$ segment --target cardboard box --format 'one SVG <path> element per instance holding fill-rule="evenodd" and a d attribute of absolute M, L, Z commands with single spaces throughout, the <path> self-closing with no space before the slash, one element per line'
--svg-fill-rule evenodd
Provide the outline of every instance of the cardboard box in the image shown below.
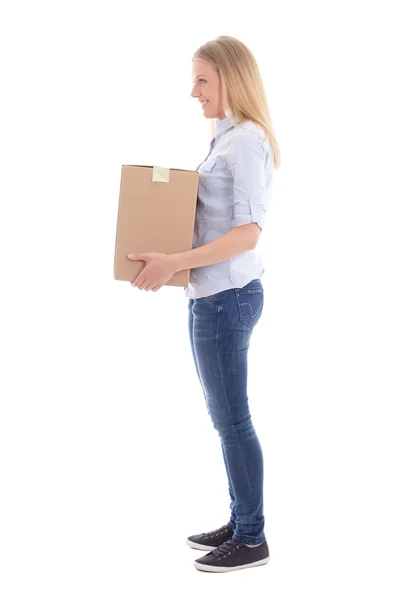
<path fill-rule="evenodd" d="M 114 279 L 132 282 L 145 266 L 145 261 L 133 261 L 127 258 L 127 254 L 146 252 L 175 253 L 192 249 L 199 178 L 198 171 L 138 165 L 122 165 L 116 233 L 114 263 Z M 173 275 L 166 285 L 188 286 L 190 270 L 184 270 Z"/>

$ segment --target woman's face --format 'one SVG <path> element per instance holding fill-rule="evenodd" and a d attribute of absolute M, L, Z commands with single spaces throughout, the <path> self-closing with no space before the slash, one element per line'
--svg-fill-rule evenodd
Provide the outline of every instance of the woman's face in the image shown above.
<path fill-rule="evenodd" d="M 206 118 L 216 118 L 220 121 L 226 117 L 222 107 L 222 89 L 220 76 L 210 64 L 197 59 L 192 63 L 192 78 L 194 85 L 191 94 L 192 97 L 197 98 L 199 102 L 206 102 L 206 104 L 200 104 L 202 112 Z"/>

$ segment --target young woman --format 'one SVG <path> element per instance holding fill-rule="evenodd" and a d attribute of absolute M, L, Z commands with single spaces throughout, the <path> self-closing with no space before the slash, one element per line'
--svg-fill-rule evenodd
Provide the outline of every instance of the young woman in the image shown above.
<path fill-rule="evenodd" d="M 207 554 L 193 563 L 197 569 L 213 572 L 229 571 L 266 564 L 269 559 L 269 550 L 264 531 L 263 498 L 263 458 L 262 451 L 249 411 L 247 392 L 247 355 L 252 333 L 263 312 L 264 294 L 261 278 L 264 272 L 262 261 L 255 249 L 264 223 L 271 192 L 273 169 L 280 167 L 280 153 L 273 129 L 261 76 L 252 53 L 242 42 L 229 36 L 221 36 L 200 47 L 192 58 L 193 97 L 199 101 L 205 117 L 211 120 L 212 139 L 208 156 L 198 167 L 199 185 L 193 245 L 190 251 L 169 255 L 154 253 L 135 255 L 134 259 L 146 261 L 146 266 L 132 284 L 141 289 L 157 291 L 179 270 L 190 269 L 189 286 L 184 290 L 188 299 L 188 320 L 191 350 L 211 420 L 219 435 L 227 474 L 231 513 L 228 523 L 219 529 L 189 537 L 186 542 L 194 549 L 208 550 Z"/>

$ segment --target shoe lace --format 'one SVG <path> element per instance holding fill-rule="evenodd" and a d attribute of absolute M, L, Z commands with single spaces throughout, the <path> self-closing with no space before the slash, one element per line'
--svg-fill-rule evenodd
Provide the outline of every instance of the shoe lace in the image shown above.
<path fill-rule="evenodd" d="M 231 538 L 225 542 L 211 552 L 218 558 L 221 558 L 236 551 L 245 545 L 234 538 Z"/>
<path fill-rule="evenodd" d="M 221 534 L 221 535 L 225 532 L 227 532 L 231 529 L 227 526 L 222 526 L 224 527 L 220 528 L 201 534 L 207 537 L 215 536 L 216 535 Z"/>

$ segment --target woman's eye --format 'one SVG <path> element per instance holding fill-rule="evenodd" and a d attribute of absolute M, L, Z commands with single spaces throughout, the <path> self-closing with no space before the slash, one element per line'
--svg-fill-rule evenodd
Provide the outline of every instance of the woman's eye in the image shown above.
<path fill-rule="evenodd" d="M 203 82 L 201 81 L 205 82 L 205 80 L 203 79 L 199 79 L 200 82 Z"/>

